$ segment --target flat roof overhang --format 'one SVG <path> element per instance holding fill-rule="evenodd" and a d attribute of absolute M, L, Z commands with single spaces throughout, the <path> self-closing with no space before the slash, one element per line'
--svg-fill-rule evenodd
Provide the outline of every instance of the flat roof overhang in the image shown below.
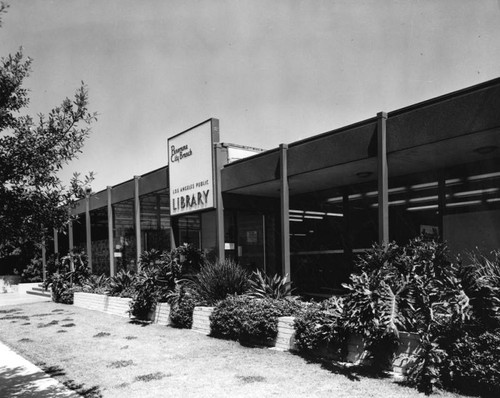
<path fill-rule="evenodd" d="M 402 109 L 388 113 L 387 124 L 387 153 L 389 177 L 394 177 L 448 168 L 462 164 L 493 160 L 500 163 L 500 78 L 485 83 Z M 377 180 L 377 117 L 365 121 L 290 144 L 288 148 L 288 176 L 291 196 Z M 228 165 L 222 171 L 222 189 L 224 193 L 270 197 L 279 197 L 280 182 L 279 171 L 280 156 L 278 148 Z"/>

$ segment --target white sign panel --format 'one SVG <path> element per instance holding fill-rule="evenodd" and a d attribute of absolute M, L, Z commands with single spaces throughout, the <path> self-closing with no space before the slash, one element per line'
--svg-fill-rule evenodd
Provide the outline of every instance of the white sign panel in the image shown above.
<path fill-rule="evenodd" d="M 210 119 L 202 124 L 168 139 L 167 143 L 169 164 L 170 215 L 178 215 L 208 209 L 215 208 L 214 193 L 213 156 L 213 147 L 214 139 L 212 131 L 212 124 L 217 119 Z"/>

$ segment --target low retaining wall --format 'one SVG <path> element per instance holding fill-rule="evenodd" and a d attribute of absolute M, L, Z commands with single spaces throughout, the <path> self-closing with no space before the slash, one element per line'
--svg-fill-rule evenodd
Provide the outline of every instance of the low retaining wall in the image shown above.
<path fill-rule="evenodd" d="M 276 338 L 275 349 L 282 351 L 296 350 L 295 341 L 294 317 L 288 316 L 290 317 L 282 317 L 278 318 L 278 333 Z"/>
<path fill-rule="evenodd" d="M 27 291 L 29 291 L 36 287 L 40 287 L 38 286 L 43 282 L 36 282 L 32 283 L 20 283 L 18 286 L 18 293 L 21 294 L 27 294 Z"/>
<path fill-rule="evenodd" d="M 22 278 L 18 275 L 1 275 L 0 278 L 0 294 L 3 293 L 11 293 L 18 292 L 18 285 L 21 279 Z"/>
<path fill-rule="evenodd" d="M 128 318 L 129 316 L 130 302 L 133 300 L 129 298 L 113 297 L 100 294 L 78 292 L 74 292 L 74 305 L 78 307 L 84 308 L 97 311 Z M 160 325 L 170 325 L 170 305 L 167 303 L 158 303 L 152 316 L 151 321 Z"/>
<path fill-rule="evenodd" d="M 192 330 L 196 332 L 208 335 L 210 334 L 210 320 L 209 318 L 213 311 L 215 307 L 195 307 L 193 311 L 193 319 Z"/>
<path fill-rule="evenodd" d="M 128 311 L 130 307 L 129 304 L 132 300 L 130 298 L 112 297 L 100 294 L 78 292 L 74 292 L 74 305 L 78 307 L 84 308 L 97 311 L 128 318 L 129 316 Z"/>

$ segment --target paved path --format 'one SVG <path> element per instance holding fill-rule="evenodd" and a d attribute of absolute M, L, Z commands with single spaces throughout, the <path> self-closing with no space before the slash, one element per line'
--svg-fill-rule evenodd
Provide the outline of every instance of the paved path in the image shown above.
<path fill-rule="evenodd" d="M 47 301 L 51 301 L 50 298 L 22 293 L 2 293 L 0 296 L 0 307 L 5 306 L 10 306 L 26 304 Z"/>
<path fill-rule="evenodd" d="M 38 398 L 53 397 L 81 397 L 67 388 L 56 380 L 45 373 L 41 369 L 22 357 L 0 342 L 0 397 L 34 397 Z"/>
<path fill-rule="evenodd" d="M 81 397 L 67 388 L 62 384 L 42 371 L 41 369 L 19 355 L 7 346 L 0 342 L 0 397 L 4 398 L 13 397 L 35 397 L 39 398 L 52 397 Z M 13 293 L 0 294 L 0 306 L 19 305 L 46 301 L 50 301 L 50 299 L 43 297 L 25 294 Z"/>

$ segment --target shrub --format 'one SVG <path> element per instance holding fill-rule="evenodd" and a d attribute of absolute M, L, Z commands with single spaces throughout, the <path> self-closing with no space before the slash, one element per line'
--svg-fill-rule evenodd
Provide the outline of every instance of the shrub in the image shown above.
<path fill-rule="evenodd" d="M 456 389 L 463 393 L 486 396 L 496 397 L 500 396 L 500 364 L 498 360 L 500 357 L 500 329 L 493 332 L 485 332 L 478 335 L 470 333 L 466 333 L 453 344 L 447 352 L 446 371 L 451 375 L 447 387 L 451 389 Z"/>
<path fill-rule="evenodd" d="M 213 305 L 219 301 L 224 299 L 230 295 L 240 295 L 246 292 L 249 287 L 249 275 L 243 268 L 233 261 L 228 259 L 224 260 L 219 260 L 215 262 L 206 262 L 201 268 L 200 272 L 191 278 L 182 281 L 193 293 L 200 304 Z"/>
<path fill-rule="evenodd" d="M 22 283 L 28 283 L 43 282 L 43 264 L 41 258 L 35 258 L 31 259 L 30 263 L 22 273 L 21 277 Z"/>
<path fill-rule="evenodd" d="M 105 294 L 107 290 L 109 278 L 108 278 L 103 274 L 99 275 L 90 275 L 86 280 L 82 282 L 81 289 L 82 292 L 92 293 L 99 294 Z"/>
<path fill-rule="evenodd" d="M 350 284 L 343 284 L 349 291 L 344 301 L 344 325 L 350 331 L 360 333 L 364 336 L 366 347 L 372 358 L 374 366 L 385 367 L 392 359 L 393 353 L 397 347 L 399 331 L 417 331 L 429 341 L 433 341 L 439 325 L 444 325 L 452 320 L 459 323 L 464 321 L 468 315 L 468 300 L 461 288 L 459 279 L 457 266 L 449 261 L 445 244 L 416 238 L 403 248 L 393 243 L 385 246 L 375 245 L 372 250 L 361 257 L 357 265 L 359 270 L 350 276 Z"/>
<path fill-rule="evenodd" d="M 500 328 L 500 251 L 493 252 L 494 259 L 490 260 L 485 256 L 478 252 L 469 254 L 468 263 L 461 265 L 460 270 L 461 281 L 465 292 L 470 299 L 474 320 L 486 330 L 491 330 Z"/>
<path fill-rule="evenodd" d="M 140 271 L 135 279 L 134 288 L 134 293 L 130 305 L 129 314 L 140 320 L 149 320 L 150 315 L 154 310 L 156 306 L 158 295 L 158 288 L 155 284 L 155 277 L 150 273 L 146 271 Z"/>
<path fill-rule="evenodd" d="M 43 285 L 45 289 L 51 288 L 52 300 L 57 303 L 69 304 L 73 304 L 73 300 L 74 294 L 70 280 L 70 273 L 65 274 L 56 272 L 47 278 Z"/>
<path fill-rule="evenodd" d="M 275 274 L 272 278 L 265 274 L 262 274 L 259 269 L 252 274 L 252 279 L 250 279 L 250 290 L 248 294 L 249 295 L 256 298 L 271 298 L 278 299 L 287 297 L 291 295 L 292 290 L 290 281 L 287 281 L 287 274 L 283 277 Z"/>
<path fill-rule="evenodd" d="M 134 291 L 134 287 L 136 276 L 135 272 L 129 271 L 120 270 L 115 276 L 109 278 L 106 290 L 106 294 L 110 296 L 129 297 L 133 297 Z"/>
<path fill-rule="evenodd" d="M 60 262 L 56 260 L 55 264 L 57 268 L 53 274 L 49 274 L 43 286 L 46 289 L 50 288 L 52 292 L 52 300 L 56 302 L 69 304 L 73 304 L 74 287 L 82 286 L 90 276 L 90 271 L 88 267 L 87 258 L 84 252 L 79 253 L 71 252 L 66 256 L 62 257 Z"/>
<path fill-rule="evenodd" d="M 341 322 L 342 318 L 343 306 L 342 299 L 337 297 L 333 297 L 320 303 L 310 303 L 304 311 L 296 317 L 294 324 L 296 332 L 295 336 L 297 347 L 300 351 L 315 350 L 323 346 L 331 346 L 340 351 L 345 348 L 346 333 Z"/>
<path fill-rule="evenodd" d="M 291 299 L 257 299 L 247 296 L 230 296 L 217 304 L 210 318 L 211 326 L 211 333 L 213 336 L 237 340 L 251 340 L 255 339 L 264 343 L 274 340 L 277 334 L 278 317 L 294 315 L 301 311 L 302 307 L 299 301 Z"/>
<path fill-rule="evenodd" d="M 178 286 L 175 292 L 168 296 L 168 301 L 170 304 L 170 318 L 172 326 L 178 328 L 186 328 L 188 329 L 192 327 L 193 319 L 193 311 L 196 303 L 194 298 L 182 286 Z"/>

